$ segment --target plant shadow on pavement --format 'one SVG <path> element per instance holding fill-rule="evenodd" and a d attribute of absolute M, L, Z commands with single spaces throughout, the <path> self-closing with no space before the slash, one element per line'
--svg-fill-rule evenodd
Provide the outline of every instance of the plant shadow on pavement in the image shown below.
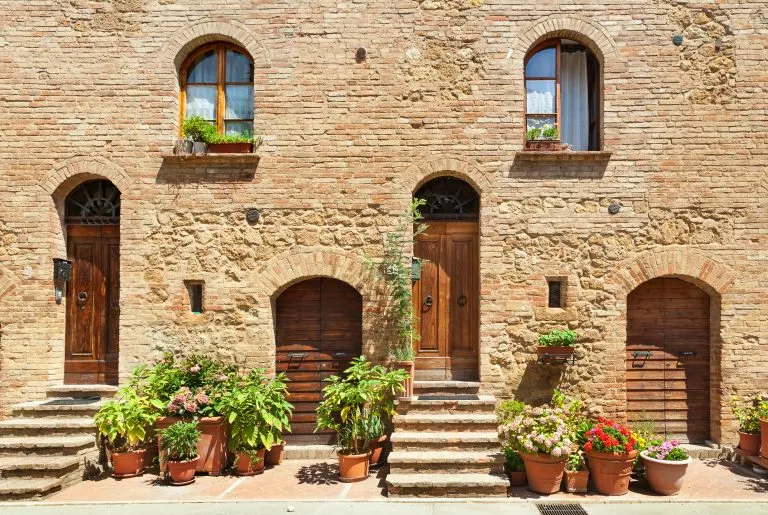
<path fill-rule="evenodd" d="M 730 472 L 744 479 L 743 484 L 744 488 L 757 493 L 768 493 L 768 478 L 759 476 L 751 470 L 752 468 L 751 464 L 743 465 L 737 462 L 724 460 L 711 459 L 701 460 L 703 464 L 711 468 L 722 467 L 726 469 Z"/>
<path fill-rule="evenodd" d="M 320 462 L 301 467 L 297 472 L 296 476 L 300 484 L 327 485 L 339 484 L 338 475 L 338 465 L 324 462 Z"/>

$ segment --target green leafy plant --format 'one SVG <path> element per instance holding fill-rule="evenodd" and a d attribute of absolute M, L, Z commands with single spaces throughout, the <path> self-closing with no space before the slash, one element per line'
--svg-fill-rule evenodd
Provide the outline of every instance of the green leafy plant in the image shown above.
<path fill-rule="evenodd" d="M 507 400 L 500 403 L 496 410 L 497 419 L 500 426 L 510 422 L 521 413 L 522 413 L 526 406 L 524 402 L 517 400 Z"/>
<path fill-rule="evenodd" d="M 574 472 L 586 470 L 586 466 L 583 457 L 583 452 L 579 451 L 570 454 L 566 463 L 566 470 Z"/>
<path fill-rule="evenodd" d="M 543 128 L 541 135 L 541 138 L 547 140 L 555 140 L 559 139 L 559 132 L 557 128 L 553 126 L 548 126 Z"/>
<path fill-rule="evenodd" d="M 504 446 L 502 450 L 505 458 L 505 467 L 508 472 L 523 472 L 525 469 L 524 462 L 520 453 L 510 446 Z"/>
<path fill-rule="evenodd" d="M 353 360 L 350 367 L 345 371 L 343 376 L 332 376 L 324 380 L 328 383 L 323 389 L 323 399 L 317 409 L 317 430 L 329 429 L 336 432 L 338 452 L 343 455 L 360 454 L 367 452 L 372 417 L 391 417 L 394 413 L 394 399 L 396 394 L 404 390 L 402 382 L 409 376 L 402 370 L 388 370 L 382 366 L 373 364 L 362 356 Z"/>
<path fill-rule="evenodd" d="M 558 140 L 560 136 L 557 127 L 549 125 L 548 126 L 529 128 L 526 133 L 526 138 L 528 141 L 537 140 Z"/>
<path fill-rule="evenodd" d="M 743 433 L 752 434 L 760 434 L 761 405 L 762 399 L 761 395 L 747 397 L 740 397 L 734 396 L 731 400 L 731 405 L 732 411 L 739 423 L 739 431 Z M 768 409 L 766 409 L 763 417 L 768 419 Z"/>
<path fill-rule="evenodd" d="M 210 136 L 211 137 L 206 141 L 213 144 L 228 143 L 251 143 L 255 144 L 260 142 L 260 137 L 256 138 L 248 131 L 243 131 L 245 132 L 234 134 L 222 134 L 216 133 Z"/>
<path fill-rule="evenodd" d="M 131 452 L 145 447 L 148 439 L 150 429 L 158 417 L 148 397 L 141 395 L 131 383 L 120 388 L 115 397 L 103 404 L 94 417 L 94 422 L 100 435 L 106 438 L 109 447 L 116 452 Z"/>
<path fill-rule="evenodd" d="M 164 453 L 168 461 L 188 461 L 198 457 L 197 446 L 201 437 L 201 433 L 198 429 L 196 420 L 191 422 L 177 422 L 162 430 L 157 431 L 160 436 L 159 442 L 160 450 Z"/>
<path fill-rule="evenodd" d="M 193 116 L 184 120 L 182 130 L 184 136 L 196 142 L 210 142 L 210 139 L 217 135 L 217 131 L 215 126 L 200 116 Z"/>
<path fill-rule="evenodd" d="M 368 259 L 368 266 L 378 281 L 383 281 L 389 298 L 389 308 L 395 321 L 398 336 L 389 349 L 392 357 L 399 361 L 412 361 L 414 357 L 414 343 L 420 336 L 416 329 L 412 295 L 412 258 L 404 252 L 411 246 L 414 238 L 426 230 L 427 226 L 418 221 L 422 219 L 420 208 L 427 203 L 422 199 L 414 199 L 409 207 L 400 215 L 395 229 L 385 235 L 383 255 L 379 261 Z"/>
<path fill-rule="evenodd" d="M 757 404 L 758 417 L 762 420 L 768 420 L 768 394 L 764 393 L 755 396 L 755 401 Z"/>
<path fill-rule="evenodd" d="M 669 441 L 665 441 L 657 446 L 649 447 L 646 452 L 646 455 L 651 458 L 666 461 L 683 461 L 689 458 L 688 452 L 683 448 L 679 446 L 680 442 L 676 440 L 671 440 Z"/>
<path fill-rule="evenodd" d="M 538 342 L 540 346 L 558 346 L 573 347 L 578 336 L 576 332 L 571 330 L 553 330 L 540 336 Z"/>

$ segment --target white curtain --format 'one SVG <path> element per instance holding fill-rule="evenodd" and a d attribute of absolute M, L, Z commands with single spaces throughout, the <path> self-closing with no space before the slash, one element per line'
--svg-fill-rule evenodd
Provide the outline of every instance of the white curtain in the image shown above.
<path fill-rule="evenodd" d="M 589 150 L 589 123 L 588 98 L 587 58 L 584 51 L 577 52 L 562 52 L 561 57 L 561 121 L 562 125 L 561 136 L 563 143 L 570 144 L 573 150 L 584 151 Z"/>

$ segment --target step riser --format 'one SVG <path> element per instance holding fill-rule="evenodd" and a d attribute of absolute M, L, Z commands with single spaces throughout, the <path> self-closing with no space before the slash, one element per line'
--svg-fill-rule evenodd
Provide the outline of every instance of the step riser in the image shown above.
<path fill-rule="evenodd" d="M 414 386 L 414 396 L 427 395 L 479 395 L 480 393 L 479 387 L 428 387 L 424 386 L 420 387 Z"/>
<path fill-rule="evenodd" d="M 402 451 L 462 451 L 485 452 L 491 453 L 498 452 L 499 447 L 499 443 L 479 442 L 460 442 L 452 443 L 430 442 L 398 442 L 393 444 L 393 448 L 399 452 Z"/>
<path fill-rule="evenodd" d="M 0 449 L 0 457 L 14 457 L 31 455 L 48 456 L 67 456 L 78 455 L 85 452 L 96 447 L 92 444 L 88 446 L 76 447 L 47 447 L 25 448 L 6 448 Z"/>
<path fill-rule="evenodd" d="M 484 487 L 471 487 L 447 488 L 425 487 L 408 487 L 388 486 L 388 496 L 393 497 L 449 497 L 453 498 L 472 497 L 488 497 L 492 496 L 507 497 L 507 488 L 502 486 Z"/>
<path fill-rule="evenodd" d="M 62 486 L 60 486 L 40 494 L 4 494 L 0 493 L 0 502 L 13 501 L 33 501 L 42 500 L 47 497 L 62 490 Z"/>
<path fill-rule="evenodd" d="M 498 430 L 498 425 L 495 423 L 480 423 L 476 422 L 458 423 L 441 423 L 419 422 L 396 422 L 395 425 L 398 431 L 414 431 L 427 432 L 431 431 L 450 432 L 485 432 Z"/>
<path fill-rule="evenodd" d="M 97 398 L 106 399 L 114 397 L 116 391 L 106 391 L 102 390 L 92 391 L 80 391 L 74 390 L 62 389 L 60 390 L 48 390 L 46 393 L 46 398 L 52 399 L 57 398 L 67 398 L 84 399 Z"/>
<path fill-rule="evenodd" d="M 95 427 L 91 429 L 86 429 L 77 427 L 51 428 L 16 428 L 0 427 L 0 437 L 5 436 L 95 436 L 97 432 Z"/>
<path fill-rule="evenodd" d="M 390 463 L 390 473 L 408 474 L 425 473 L 441 473 L 448 474 L 471 473 L 477 473 L 498 474 L 503 473 L 504 469 L 503 463 L 497 465 L 460 463 L 452 464 L 417 463 L 415 464 L 396 464 Z"/>
<path fill-rule="evenodd" d="M 397 413 L 401 415 L 412 414 L 452 414 L 456 413 L 461 414 L 495 414 L 495 406 L 492 404 L 462 404 L 450 401 L 446 401 L 440 404 L 405 403 L 401 402 L 397 407 Z"/>
<path fill-rule="evenodd" d="M 62 469 L 24 469 L 4 470 L 0 471 L 0 477 L 5 478 L 11 478 L 15 477 L 26 478 L 46 478 L 61 477 L 78 471 L 80 465 L 79 463 Z"/>

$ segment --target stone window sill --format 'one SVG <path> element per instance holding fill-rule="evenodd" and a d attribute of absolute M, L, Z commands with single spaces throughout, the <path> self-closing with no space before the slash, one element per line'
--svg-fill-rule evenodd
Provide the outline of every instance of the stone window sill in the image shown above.
<path fill-rule="evenodd" d="M 563 161 L 598 162 L 604 162 L 610 160 L 613 151 L 569 151 L 520 151 L 515 153 L 515 161 L 538 162 Z"/>
<path fill-rule="evenodd" d="M 242 153 L 210 154 L 188 155 L 164 154 L 162 157 L 167 163 L 180 165 L 187 164 L 191 166 L 211 166 L 228 167 L 242 165 L 250 165 L 254 166 L 258 165 L 260 158 L 259 154 L 249 153 Z"/>

